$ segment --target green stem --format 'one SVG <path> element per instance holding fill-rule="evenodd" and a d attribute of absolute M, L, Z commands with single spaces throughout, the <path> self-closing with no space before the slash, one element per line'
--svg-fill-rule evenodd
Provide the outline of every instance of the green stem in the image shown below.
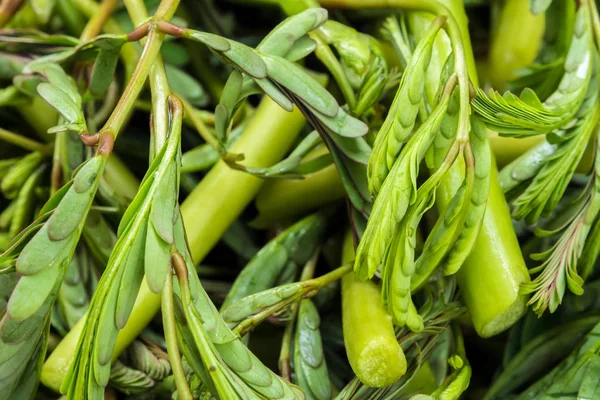
<path fill-rule="evenodd" d="M 162 312 L 165 341 L 166 342 L 169 360 L 173 373 L 178 393 L 178 397 L 183 400 L 192 400 L 193 396 L 188 385 L 185 373 L 183 369 L 177 338 L 177 332 L 175 318 L 175 312 L 173 298 L 173 283 L 172 272 L 167 273 L 167 281 L 164 287 L 164 292 L 162 295 Z"/>
<path fill-rule="evenodd" d="M 219 161 L 183 203 L 181 209 L 193 258 L 196 262 L 200 262 L 220 238 L 227 228 L 238 216 L 259 191 L 264 181 L 248 174 L 230 169 L 224 162 Z M 297 109 L 290 113 L 286 112 L 268 98 L 264 98 L 241 136 L 230 149 L 231 153 L 244 153 L 246 166 L 268 166 L 278 161 L 290 147 L 305 124 L 305 120 Z"/>
<path fill-rule="evenodd" d="M 508 0 L 503 3 L 490 44 L 487 72 L 487 76 L 493 87 L 499 90 L 503 89 L 505 83 L 515 78 L 515 71 L 528 66 L 534 61 L 540 47 L 543 37 L 545 25 L 545 15 L 532 15 L 529 5 L 529 0 Z"/>
<path fill-rule="evenodd" d="M 344 341 L 349 362 L 358 379 L 365 385 L 373 387 L 382 387 L 392 384 L 406 373 L 407 365 L 405 355 L 396 338 L 391 316 L 387 312 L 381 298 L 381 292 L 378 286 L 370 280 L 359 281 L 352 271 L 342 279 L 342 316 Z M 342 263 L 352 262 L 355 256 L 352 235 L 348 232 L 344 241 L 342 253 Z"/>
<path fill-rule="evenodd" d="M 492 174 L 490 194 L 481 230 L 472 253 L 458 273 L 458 277 L 465 302 L 470 312 L 477 332 L 484 337 L 492 336 L 511 326 L 526 310 L 524 299 L 518 295 L 518 288 L 522 282 L 530 279 L 513 229 L 509 211 L 498 181 L 495 165 Z M 466 67 L 470 78 L 474 85 L 478 85 L 475 64 L 468 32 L 468 23 L 463 3 L 457 0 L 424 1 L 420 0 L 321 0 L 319 4 L 329 7 L 360 8 L 389 7 L 421 10 L 448 16 L 448 33 L 451 37 L 455 59 L 461 58 L 466 61 Z M 464 179 L 464 174 L 458 162 L 442 182 L 437 199 L 438 207 L 444 209 Z M 468 88 L 464 81 L 466 74 L 464 70 L 458 77 L 463 79 L 460 85 L 462 101 L 468 95 Z M 455 66 L 462 68 L 465 64 L 458 62 Z M 468 123 L 467 118 L 462 118 L 463 125 Z M 466 135 L 465 126 L 459 131 Z M 464 111 L 468 113 L 468 107 L 461 107 Z M 499 299 L 494 303 L 491 298 Z M 484 264 L 480 260 L 488 260 Z"/>
<path fill-rule="evenodd" d="M 463 300 L 467 306 L 478 334 L 483 337 L 492 336 L 506 329 L 519 319 L 526 310 L 525 299 L 519 295 L 519 286 L 524 282 L 528 281 L 529 277 L 516 235 L 513 228 L 509 210 L 498 180 L 495 162 L 491 169 L 491 182 L 487 205 L 480 232 L 471 253 L 457 274 Z M 457 162 L 448 173 L 439 188 L 436 200 L 439 209 L 443 209 L 448 205 L 452 197 L 461 184 L 464 178 L 463 168 Z M 464 35 L 468 35 L 467 21 L 462 2 L 455 0 L 444 0 L 448 6 Z M 472 59 L 472 49 L 467 45 L 468 41 L 463 38 L 467 60 Z M 475 85 L 477 77 L 470 69 L 469 74 Z"/>
<path fill-rule="evenodd" d="M 331 165 L 321 170 L 307 176 L 303 179 L 297 180 L 288 179 L 274 180 L 267 181 L 256 198 L 255 205 L 259 213 L 258 217 L 252 222 L 253 226 L 264 228 L 293 219 L 298 216 L 325 205 L 342 200 L 346 195 L 345 189 L 335 166 Z M 316 157 L 328 151 L 324 148 L 311 152 L 304 160 Z"/>
<path fill-rule="evenodd" d="M 88 22 L 85 27 L 80 37 L 82 41 L 84 41 L 96 37 L 102 30 L 104 25 L 109 18 L 115 6 L 116 6 L 117 0 L 103 0 L 99 8 L 98 12 L 93 15 Z"/>
<path fill-rule="evenodd" d="M 52 145 L 50 144 L 43 144 L 18 134 L 9 131 L 2 128 L 0 128 L 0 140 L 17 146 L 30 151 L 37 151 L 43 154 L 50 154 Z"/>
<path fill-rule="evenodd" d="M 158 30 L 151 26 L 148 35 L 148 39 L 136 68 L 129 83 L 125 89 L 123 94 L 105 125 L 100 131 L 101 137 L 104 133 L 111 132 L 116 138 L 126 122 L 128 116 L 131 111 L 136 100 L 143 87 L 152 67 L 153 62 L 158 56 L 164 37 Z"/>

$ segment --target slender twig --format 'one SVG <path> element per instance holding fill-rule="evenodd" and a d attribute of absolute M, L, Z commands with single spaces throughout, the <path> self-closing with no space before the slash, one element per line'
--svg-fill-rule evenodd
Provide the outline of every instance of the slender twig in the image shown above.
<path fill-rule="evenodd" d="M 87 40 L 95 37 L 100 34 L 106 22 L 110 17 L 111 14 L 117 3 L 117 0 L 103 0 L 99 8 L 98 12 L 94 14 L 90 20 L 89 20 L 80 37 L 83 40 Z"/>
<path fill-rule="evenodd" d="M 175 318 L 175 314 L 173 298 L 173 282 L 172 273 L 169 271 L 162 295 L 162 311 L 164 334 L 167 347 L 168 355 L 178 393 L 179 398 L 183 400 L 191 400 L 193 397 L 187 382 L 180 355 L 179 347 L 177 341 L 177 332 Z"/>

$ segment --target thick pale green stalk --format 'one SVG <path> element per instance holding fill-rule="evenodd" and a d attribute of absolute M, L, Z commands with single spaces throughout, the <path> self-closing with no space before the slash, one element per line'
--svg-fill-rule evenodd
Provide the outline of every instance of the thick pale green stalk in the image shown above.
<path fill-rule="evenodd" d="M 257 194 L 264 181 L 248 174 L 230 169 L 224 162 L 219 162 L 207 175 L 182 204 L 181 209 L 193 258 L 197 263 L 207 254 L 230 224 L 234 221 L 246 206 Z M 269 99 L 265 98 L 257 109 L 255 114 L 242 135 L 231 148 L 231 153 L 243 153 L 245 157 L 244 164 L 251 166 L 266 166 L 271 165 L 280 159 L 290 147 L 306 122 L 298 110 L 288 114 Z"/>
<path fill-rule="evenodd" d="M 353 271 L 342 278 L 342 314 L 344 341 L 349 362 L 358 379 L 365 385 L 373 387 L 384 387 L 393 383 L 406 373 L 407 365 L 405 355 L 396 338 L 391 317 L 388 313 L 382 301 L 380 288 L 370 280 L 360 281 L 356 278 Z M 342 253 L 342 265 L 354 261 L 354 248 L 352 236 L 348 233 L 344 241 Z"/>
<path fill-rule="evenodd" d="M 494 88 L 501 90 L 506 82 L 515 78 L 515 71 L 528 66 L 533 62 L 538 52 L 543 37 L 545 26 L 545 14 L 535 15 L 530 12 L 530 0 L 506 0 L 503 5 L 495 27 L 490 45 L 487 76 Z"/>
<path fill-rule="evenodd" d="M 263 186 L 256 199 L 255 205 L 259 213 L 258 217 L 252 222 L 253 226 L 260 227 L 267 227 L 279 222 L 290 220 L 297 216 L 342 199 L 346 196 L 345 189 L 335 166 L 331 165 L 321 170 L 308 175 L 303 179 L 290 179 L 270 180 Z M 308 154 L 303 160 L 307 160 L 326 153 L 326 149 L 322 148 Z"/>
<path fill-rule="evenodd" d="M 219 162 L 206 176 L 181 206 L 181 210 L 191 251 L 195 261 L 199 263 L 213 247 L 231 223 L 235 221 L 259 190 L 264 181 L 251 175 L 231 169 L 223 162 Z M 303 116 L 296 110 L 291 113 L 285 111 L 268 98 L 264 98 L 241 137 L 237 140 L 231 151 L 237 153 L 243 152 L 245 156 L 245 164 L 253 166 L 267 166 L 279 161 L 292 145 L 305 123 Z M 113 354 L 115 358 L 133 341 L 152 319 L 160 307 L 161 301 L 160 296 L 151 292 L 144 281 L 131 314 L 124 329 L 120 331 Z M 45 385 L 57 391 L 70 365 L 83 325 L 81 320 L 69 333 L 50 356 L 44 365 L 42 377 Z"/>

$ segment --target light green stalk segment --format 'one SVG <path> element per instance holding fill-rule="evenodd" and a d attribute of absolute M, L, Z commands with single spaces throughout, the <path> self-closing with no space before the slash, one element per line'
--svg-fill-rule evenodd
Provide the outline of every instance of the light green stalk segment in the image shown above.
<path fill-rule="evenodd" d="M 480 232 L 471 253 L 457 274 L 457 279 L 462 296 L 478 334 L 483 337 L 493 336 L 505 330 L 517 321 L 527 310 L 527 298 L 519 293 L 520 285 L 531 281 L 512 226 L 509 210 L 498 182 L 496 169 L 493 162 L 490 177 L 491 183 L 486 210 Z M 448 181 L 448 186 L 454 182 Z"/>
<path fill-rule="evenodd" d="M 351 272 L 342 279 L 342 310 L 344 341 L 349 362 L 358 379 L 367 386 L 376 387 L 382 387 L 392 384 L 405 374 L 407 367 L 405 355 L 396 338 L 391 316 L 387 312 L 381 298 L 380 289 L 371 280 L 361 281 Z M 342 263 L 351 262 L 354 256 L 352 236 L 349 231 L 344 241 L 342 256 Z"/>
<path fill-rule="evenodd" d="M 493 87 L 500 91 L 507 82 L 517 77 L 515 72 L 532 64 L 539 50 L 545 30 L 545 15 L 534 15 L 529 8 L 529 0 L 509 0 L 504 2 L 492 34 L 488 56 L 487 76 Z"/>
<path fill-rule="evenodd" d="M 281 180 L 274 180 L 266 182 L 256 197 L 255 205 L 258 211 L 258 216 L 252 221 L 252 225 L 261 228 L 268 227 L 280 222 L 290 220 L 297 216 L 326 205 L 344 199 L 346 193 L 342 182 L 335 166 L 331 165 L 312 174 L 306 175 L 304 179 L 300 180 L 285 179 Z"/>
<path fill-rule="evenodd" d="M 219 162 L 207 175 L 182 204 L 181 209 L 184 223 L 188 222 L 186 231 L 192 255 L 196 261 L 200 261 L 213 247 L 227 228 L 239 215 L 260 189 L 263 181 L 257 178 L 239 171 L 232 170 L 223 162 Z M 264 98 L 255 115 L 240 138 L 231 149 L 235 152 L 243 152 L 246 160 L 250 165 L 266 166 L 278 161 L 293 143 L 304 123 L 304 119 L 298 111 L 290 113 L 283 110 L 269 98 Z M 160 297 L 149 290 L 147 285 L 144 281 L 126 325 L 119 333 L 113 354 L 120 354 L 143 329 L 148 324 L 160 307 Z M 44 365 L 42 382 L 57 392 L 71 363 L 77 342 L 82 332 L 83 324 L 81 320 L 69 333 L 50 356 Z"/>
<path fill-rule="evenodd" d="M 254 197 L 265 181 L 242 172 L 233 170 L 223 162 L 219 162 L 206 176 L 192 193 L 186 198 L 181 207 L 184 223 L 190 221 L 186 229 L 193 260 L 200 261 L 220 238 L 229 225 L 236 219 L 245 207 Z M 270 99 L 264 98 L 241 137 L 231 148 L 231 153 L 244 153 L 246 165 L 267 166 L 277 162 L 293 143 L 306 121 L 297 109 L 291 113 L 286 112 Z M 222 210 L 228 210 L 225 214 Z"/>
<path fill-rule="evenodd" d="M 403 74 L 401 82 L 387 116 L 376 137 L 374 146 L 370 157 L 367 171 L 370 191 L 373 196 L 377 196 L 385 180 L 393 166 L 404 144 L 409 138 L 415 124 L 418 111 L 422 101 L 426 70 L 430 60 L 433 44 L 439 30 L 444 22 L 444 18 L 436 19 L 420 41 L 407 68 Z"/>

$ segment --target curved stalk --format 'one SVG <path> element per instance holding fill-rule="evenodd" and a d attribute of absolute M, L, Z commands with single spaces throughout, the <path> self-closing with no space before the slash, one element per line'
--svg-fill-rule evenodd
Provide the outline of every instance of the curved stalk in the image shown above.
<path fill-rule="evenodd" d="M 545 15 L 535 15 L 530 11 L 529 0 L 506 0 L 503 5 L 498 17 L 492 36 L 488 60 L 487 77 L 494 88 L 498 90 L 502 89 L 506 82 L 515 78 L 515 71 L 528 66 L 533 62 L 539 50 L 545 27 Z"/>

